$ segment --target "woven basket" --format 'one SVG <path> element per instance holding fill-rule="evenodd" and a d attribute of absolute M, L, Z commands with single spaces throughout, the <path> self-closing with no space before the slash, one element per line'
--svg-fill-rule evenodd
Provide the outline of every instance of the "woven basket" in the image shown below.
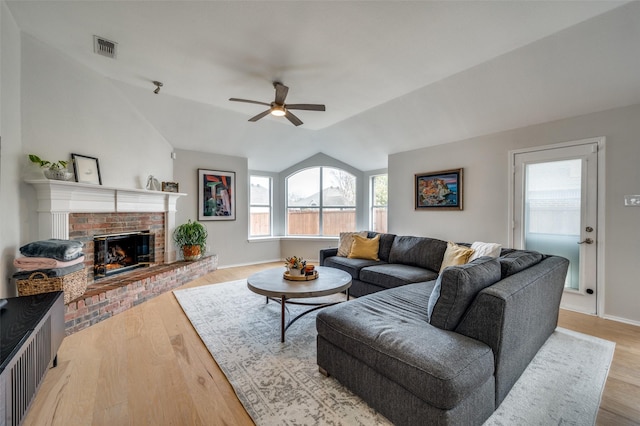
<path fill-rule="evenodd" d="M 19 295 L 24 296 L 50 292 L 59 291 L 64 291 L 64 303 L 66 304 L 84 294 L 87 286 L 86 270 L 82 269 L 64 276 L 48 278 L 46 274 L 39 272 L 35 272 L 30 275 L 28 279 L 16 280 Z"/>

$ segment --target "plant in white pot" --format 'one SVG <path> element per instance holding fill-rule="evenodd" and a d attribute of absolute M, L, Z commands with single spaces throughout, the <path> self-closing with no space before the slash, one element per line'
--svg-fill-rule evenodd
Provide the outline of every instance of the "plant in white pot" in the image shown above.
<path fill-rule="evenodd" d="M 73 177 L 73 173 L 69 172 L 67 169 L 68 161 L 59 160 L 55 162 L 50 161 L 41 159 L 39 156 L 33 154 L 29 154 L 28 157 L 30 161 L 36 164 L 45 169 L 43 174 L 49 179 L 58 180 L 62 180 L 66 181 L 71 179 Z"/>
<path fill-rule="evenodd" d="M 173 239 L 177 246 L 181 249 L 184 260 L 190 261 L 199 259 L 206 248 L 206 242 L 208 235 L 206 228 L 200 222 L 188 220 L 188 222 L 178 226 L 173 233 Z"/>

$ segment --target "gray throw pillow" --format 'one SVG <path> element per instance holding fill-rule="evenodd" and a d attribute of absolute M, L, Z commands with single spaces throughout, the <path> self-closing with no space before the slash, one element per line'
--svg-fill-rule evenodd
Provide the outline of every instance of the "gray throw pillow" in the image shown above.
<path fill-rule="evenodd" d="M 454 330 L 457 326 L 469 306 L 481 290 L 501 280 L 501 271 L 500 264 L 497 259 L 489 257 L 481 257 L 467 264 L 448 267 L 439 275 L 428 302 L 428 317 L 431 324 L 439 328 L 447 330 Z"/>

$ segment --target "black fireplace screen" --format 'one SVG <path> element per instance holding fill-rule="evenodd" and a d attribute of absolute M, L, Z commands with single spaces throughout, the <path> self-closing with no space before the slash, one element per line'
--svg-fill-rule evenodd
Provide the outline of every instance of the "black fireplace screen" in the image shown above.
<path fill-rule="evenodd" d="M 126 271 L 138 267 L 147 266 L 155 261 L 154 256 L 154 235 L 147 231 L 140 231 L 120 234 L 102 235 L 94 236 L 94 278 L 99 278 Z"/>

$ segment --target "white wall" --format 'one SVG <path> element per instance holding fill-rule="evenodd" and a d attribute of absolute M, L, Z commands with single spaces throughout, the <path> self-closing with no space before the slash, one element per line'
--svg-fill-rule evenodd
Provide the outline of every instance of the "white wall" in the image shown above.
<path fill-rule="evenodd" d="M 640 193 L 640 169 L 637 165 L 640 154 L 640 105 L 627 107 L 513 130 L 457 142 L 391 155 L 389 159 L 389 231 L 398 234 L 430 236 L 453 241 L 489 241 L 508 244 L 508 151 L 516 149 L 602 136 L 606 136 L 606 242 L 599 238 L 599 244 L 605 244 L 605 317 L 640 323 L 640 310 L 637 303 L 640 298 L 640 286 L 637 278 L 640 274 L 640 240 L 638 230 L 640 219 L 640 208 L 624 207 L 623 195 Z M 413 197 L 415 173 L 443 170 L 464 167 L 464 211 L 415 211 Z"/>
<path fill-rule="evenodd" d="M 173 148 L 156 129 L 145 120 L 144 111 L 138 111 L 109 79 L 68 58 L 65 54 L 25 34 L 22 40 L 22 62 L 23 145 L 25 153 L 34 153 L 49 160 L 68 159 L 72 152 L 99 158 L 103 185 L 130 188 L 142 188 L 148 175 L 152 174 L 160 180 L 172 180 L 173 166 L 170 156 Z M 149 97 L 156 96 L 149 90 Z M 111 60 L 107 58 L 97 58 L 101 60 Z"/>
<path fill-rule="evenodd" d="M 22 151 L 20 122 L 21 110 L 20 87 L 20 32 L 4 1 L 0 5 L 0 55 L 1 59 L 0 74 L 0 134 L 1 138 L 0 155 L 0 216 L 0 298 L 16 295 L 15 289 L 9 278 L 15 270 L 12 263 L 20 245 L 20 231 L 17 225 L 20 221 L 21 213 L 21 206 L 19 190 L 20 171 L 17 159 Z"/>
<path fill-rule="evenodd" d="M 223 267 L 280 260 L 280 244 L 278 240 L 267 240 L 256 242 L 248 242 L 249 217 L 248 210 L 249 199 L 248 192 L 249 187 L 247 158 L 212 154 L 193 151 L 181 150 L 176 150 L 176 157 L 174 168 L 174 180 L 179 183 L 180 192 L 189 194 L 178 199 L 177 206 L 176 224 L 181 224 L 190 220 L 197 220 L 198 186 L 198 169 L 218 170 L 235 172 L 236 180 L 235 190 L 236 212 L 236 221 L 202 221 L 208 231 L 208 252 L 218 254 L 219 267 Z"/>

